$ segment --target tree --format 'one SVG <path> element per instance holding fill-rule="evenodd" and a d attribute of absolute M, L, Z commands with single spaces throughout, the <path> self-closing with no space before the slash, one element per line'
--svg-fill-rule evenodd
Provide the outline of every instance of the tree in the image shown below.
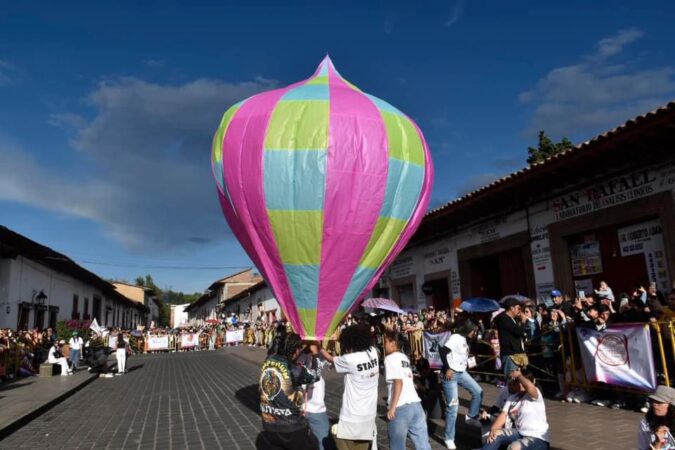
<path fill-rule="evenodd" d="M 141 276 L 136 277 L 135 282 L 136 286 L 148 288 L 152 290 L 155 295 L 161 295 L 162 291 L 155 283 L 151 275 L 147 274 L 145 277 Z"/>
<path fill-rule="evenodd" d="M 563 137 L 561 141 L 557 143 L 555 143 L 547 136 L 543 130 L 539 132 L 538 139 L 538 148 L 528 147 L 528 155 L 527 162 L 529 165 L 540 162 L 554 155 L 573 147 L 572 142 L 567 137 Z"/>

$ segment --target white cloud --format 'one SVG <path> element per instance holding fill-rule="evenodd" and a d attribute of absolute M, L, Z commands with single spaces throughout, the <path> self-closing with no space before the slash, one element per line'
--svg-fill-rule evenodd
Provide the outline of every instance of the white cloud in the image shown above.
<path fill-rule="evenodd" d="M 126 78 L 101 84 L 86 99 L 96 113 L 89 120 L 70 111 L 50 116 L 50 123 L 74 128 L 75 136 L 72 142 L 75 162 L 83 160 L 87 169 L 70 173 L 53 170 L 31 159 L 25 150 L 0 140 L 0 198 L 92 220 L 102 225 L 106 232 L 132 251 L 143 250 L 159 251 L 200 244 L 221 238 L 227 233 L 226 224 L 222 216 L 210 170 L 210 149 L 211 139 L 223 113 L 232 104 L 262 90 L 272 88 L 275 83 L 268 80 L 232 84 L 216 80 L 203 79 L 180 85 L 162 85 L 134 78 Z"/>
<path fill-rule="evenodd" d="M 384 30 L 385 34 L 390 34 L 392 33 L 395 26 L 398 21 L 398 18 L 396 14 L 392 13 L 387 13 L 384 23 Z"/>
<path fill-rule="evenodd" d="M 645 34 L 640 30 L 635 28 L 621 29 L 616 35 L 602 39 L 596 44 L 597 52 L 596 56 L 602 58 L 608 57 L 620 53 L 623 49 L 623 47 L 635 41 L 643 36 Z"/>
<path fill-rule="evenodd" d="M 154 59 L 147 59 L 143 61 L 144 65 L 150 68 L 158 68 L 164 66 L 166 62 L 164 60 Z"/>
<path fill-rule="evenodd" d="M 670 100 L 675 92 L 675 69 L 671 67 L 636 68 L 628 61 L 618 63 L 608 61 L 612 57 L 618 57 L 627 45 L 639 39 L 643 34 L 640 30 L 632 28 L 619 31 L 616 35 L 600 40 L 596 45 L 596 52 L 585 57 L 577 64 L 555 68 L 539 80 L 536 87 L 519 95 L 520 102 L 534 105 L 534 112 L 530 125 L 525 131 L 526 136 L 534 136 L 540 129 L 557 137 L 564 135 L 572 136 L 598 132 L 615 126 L 631 118 L 661 105 Z"/>
<path fill-rule="evenodd" d="M 0 87 L 11 85 L 13 81 L 13 76 L 16 71 L 16 67 L 11 63 L 9 61 L 0 59 Z"/>
<path fill-rule="evenodd" d="M 457 23 L 461 16 L 463 11 L 463 7 L 461 2 L 458 1 L 453 4 L 448 17 L 442 26 L 448 28 L 452 26 Z"/>

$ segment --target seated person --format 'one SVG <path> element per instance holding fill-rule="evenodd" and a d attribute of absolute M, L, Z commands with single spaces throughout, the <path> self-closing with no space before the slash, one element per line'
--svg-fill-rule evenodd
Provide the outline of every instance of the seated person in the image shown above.
<path fill-rule="evenodd" d="M 53 345 L 50 348 L 48 354 L 47 362 L 51 364 L 56 364 L 60 365 L 61 369 L 61 376 L 66 376 L 72 374 L 72 373 L 69 367 L 67 359 L 62 355 L 61 350 L 62 345 L 66 342 L 62 340 L 60 341 L 55 341 Z"/>
<path fill-rule="evenodd" d="M 532 450 L 549 450 L 549 426 L 547 422 L 543 397 L 539 389 L 535 386 L 532 374 L 528 372 L 524 374 L 518 370 L 513 370 L 509 376 L 508 389 L 511 394 L 507 399 L 502 411 L 493 424 L 483 450 L 499 450 L 509 448 L 518 448 Z M 503 428 L 508 419 L 512 420 L 513 428 L 509 429 Z"/>

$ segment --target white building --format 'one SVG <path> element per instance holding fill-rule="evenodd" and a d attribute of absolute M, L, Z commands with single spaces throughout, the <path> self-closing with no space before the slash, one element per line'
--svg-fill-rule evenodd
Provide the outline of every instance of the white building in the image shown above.
<path fill-rule="evenodd" d="M 111 327 L 133 328 L 144 323 L 147 310 L 143 305 L 138 305 L 117 292 L 112 284 L 80 266 L 66 256 L 27 238 L 0 225 L 0 328 L 22 329 L 56 327 L 56 323 L 63 320 L 76 320 L 87 321 L 96 318 L 100 325 Z"/>
<path fill-rule="evenodd" d="M 208 292 L 191 304 L 188 304 L 184 310 L 188 317 L 187 322 L 191 325 L 202 325 L 207 321 L 218 321 L 218 298 L 215 292 Z"/>
<path fill-rule="evenodd" d="M 170 324 L 171 328 L 175 328 L 183 326 L 188 324 L 189 318 L 188 313 L 185 309 L 191 304 L 187 303 L 186 304 L 174 305 L 170 305 Z"/>
<path fill-rule="evenodd" d="M 403 307 L 423 308 L 430 305 L 444 309 L 457 299 L 479 296 L 499 299 L 504 295 L 520 293 L 541 300 L 548 299 L 553 288 L 571 296 L 597 288 L 601 280 L 607 281 L 617 297 L 622 292 L 631 293 L 637 284 L 647 287 L 653 281 L 661 291 L 667 292 L 672 288 L 675 272 L 675 106 L 673 102 L 542 162 L 529 166 L 466 195 L 428 213 L 411 241 L 388 269 L 380 281 L 391 292 L 387 293 Z"/>
<path fill-rule="evenodd" d="M 240 320 L 253 322 L 260 318 L 269 322 L 272 322 L 282 317 L 282 313 L 279 304 L 272 291 L 267 285 L 265 281 L 261 281 L 225 301 L 222 308 L 222 312 L 228 317 L 233 313 L 237 314 Z"/>

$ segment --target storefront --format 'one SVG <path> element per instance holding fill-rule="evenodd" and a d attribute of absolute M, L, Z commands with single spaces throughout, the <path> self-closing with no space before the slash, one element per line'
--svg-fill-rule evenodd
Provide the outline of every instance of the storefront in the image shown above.
<path fill-rule="evenodd" d="M 430 305 L 446 307 L 455 299 L 479 296 L 499 299 L 504 295 L 520 293 L 543 301 L 555 287 L 570 296 L 593 291 L 604 279 L 617 294 L 654 282 L 662 292 L 672 289 L 675 270 L 675 102 L 636 119 L 546 161 L 519 171 L 428 213 L 414 237 L 383 277 L 391 288 L 392 297 L 403 306 L 424 307 Z"/>

